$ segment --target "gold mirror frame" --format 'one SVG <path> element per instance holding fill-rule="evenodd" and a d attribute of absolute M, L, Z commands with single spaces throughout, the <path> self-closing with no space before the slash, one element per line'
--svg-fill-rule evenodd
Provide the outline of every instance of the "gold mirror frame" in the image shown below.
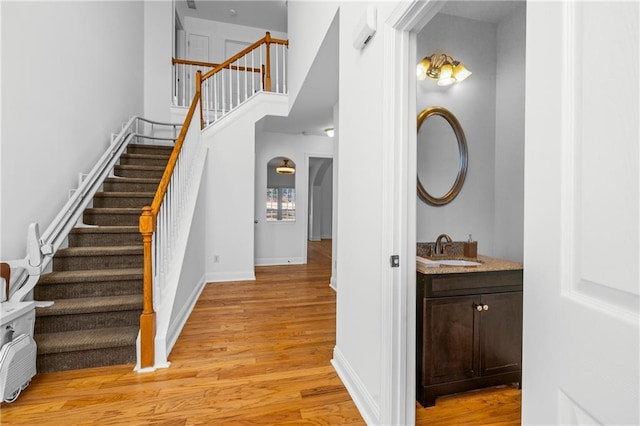
<path fill-rule="evenodd" d="M 425 120 L 430 117 L 435 115 L 440 116 L 446 120 L 452 128 L 457 139 L 459 154 L 459 163 L 457 177 L 451 189 L 443 197 L 435 197 L 429 194 L 424 188 L 420 180 L 419 176 L 417 176 L 417 190 L 419 198 L 426 203 L 433 206 L 441 206 L 450 203 L 459 193 L 463 185 L 466 176 L 468 164 L 468 155 L 466 139 L 462 128 L 458 120 L 450 111 L 443 107 L 437 106 L 424 109 L 417 117 L 417 131 L 419 132 L 420 128 Z"/>

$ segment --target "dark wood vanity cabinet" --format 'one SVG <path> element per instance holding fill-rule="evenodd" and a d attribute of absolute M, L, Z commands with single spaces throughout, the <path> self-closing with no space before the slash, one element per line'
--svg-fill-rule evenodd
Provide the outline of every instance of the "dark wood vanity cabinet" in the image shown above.
<path fill-rule="evenodd" d="M 433 406 L 437 396 L 502 384 L 521 383 L 522 311 L 522 270 L 454 274 L 417 274 L 417 399 L 424 406 Z"/>

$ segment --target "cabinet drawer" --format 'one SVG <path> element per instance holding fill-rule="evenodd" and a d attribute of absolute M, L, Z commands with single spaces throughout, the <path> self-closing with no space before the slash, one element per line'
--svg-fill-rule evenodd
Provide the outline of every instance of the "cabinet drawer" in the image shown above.
<path fill-rule="evenodd" d="M 470 295 L 488 293 L 496 293 L 522 290 L 523 274 L 523 270 L 509 270 L 507 271 L 495 271 L 468 273 L 433 275 L 418 274 L 418 285 L 422 287 L 422 294 L 426 297 L 455 296 L 458 295 Z"/>

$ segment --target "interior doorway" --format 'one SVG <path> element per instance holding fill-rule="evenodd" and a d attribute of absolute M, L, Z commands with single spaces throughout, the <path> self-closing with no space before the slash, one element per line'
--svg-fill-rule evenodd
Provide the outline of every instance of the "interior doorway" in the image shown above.
<path fill-rule="evenodd" d="M 333 200 L 333 158 L 311 157 L 309 159 L 308 202 L 307 235 L 308 241 L 318 241 L 332 238 Z"/>

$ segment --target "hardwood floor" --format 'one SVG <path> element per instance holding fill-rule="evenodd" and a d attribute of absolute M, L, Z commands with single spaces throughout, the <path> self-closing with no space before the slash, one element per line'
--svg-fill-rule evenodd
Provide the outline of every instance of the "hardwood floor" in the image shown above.
<path fill-rule="evenodd" d="M 207 284 L 170 357 L 171 367 L 151 373 L 136 374 L 129 365 L 39 374 L 13 404 L 2 404 L 0 418 L 1 425 L 223 425 L 310 424 L 318 425 L 365 424 L 330 363 L 335 342 L 335 293 L 329 287 L 331 264 L 331 240 L 309 243 L 308 254 L 309 264 L 256 268 L 256 281 Z M 507 388 L 438 399 L 437 407 L 417 410 L 417 424 L 519 424 L 520 394 L 517 389 Z"/>

